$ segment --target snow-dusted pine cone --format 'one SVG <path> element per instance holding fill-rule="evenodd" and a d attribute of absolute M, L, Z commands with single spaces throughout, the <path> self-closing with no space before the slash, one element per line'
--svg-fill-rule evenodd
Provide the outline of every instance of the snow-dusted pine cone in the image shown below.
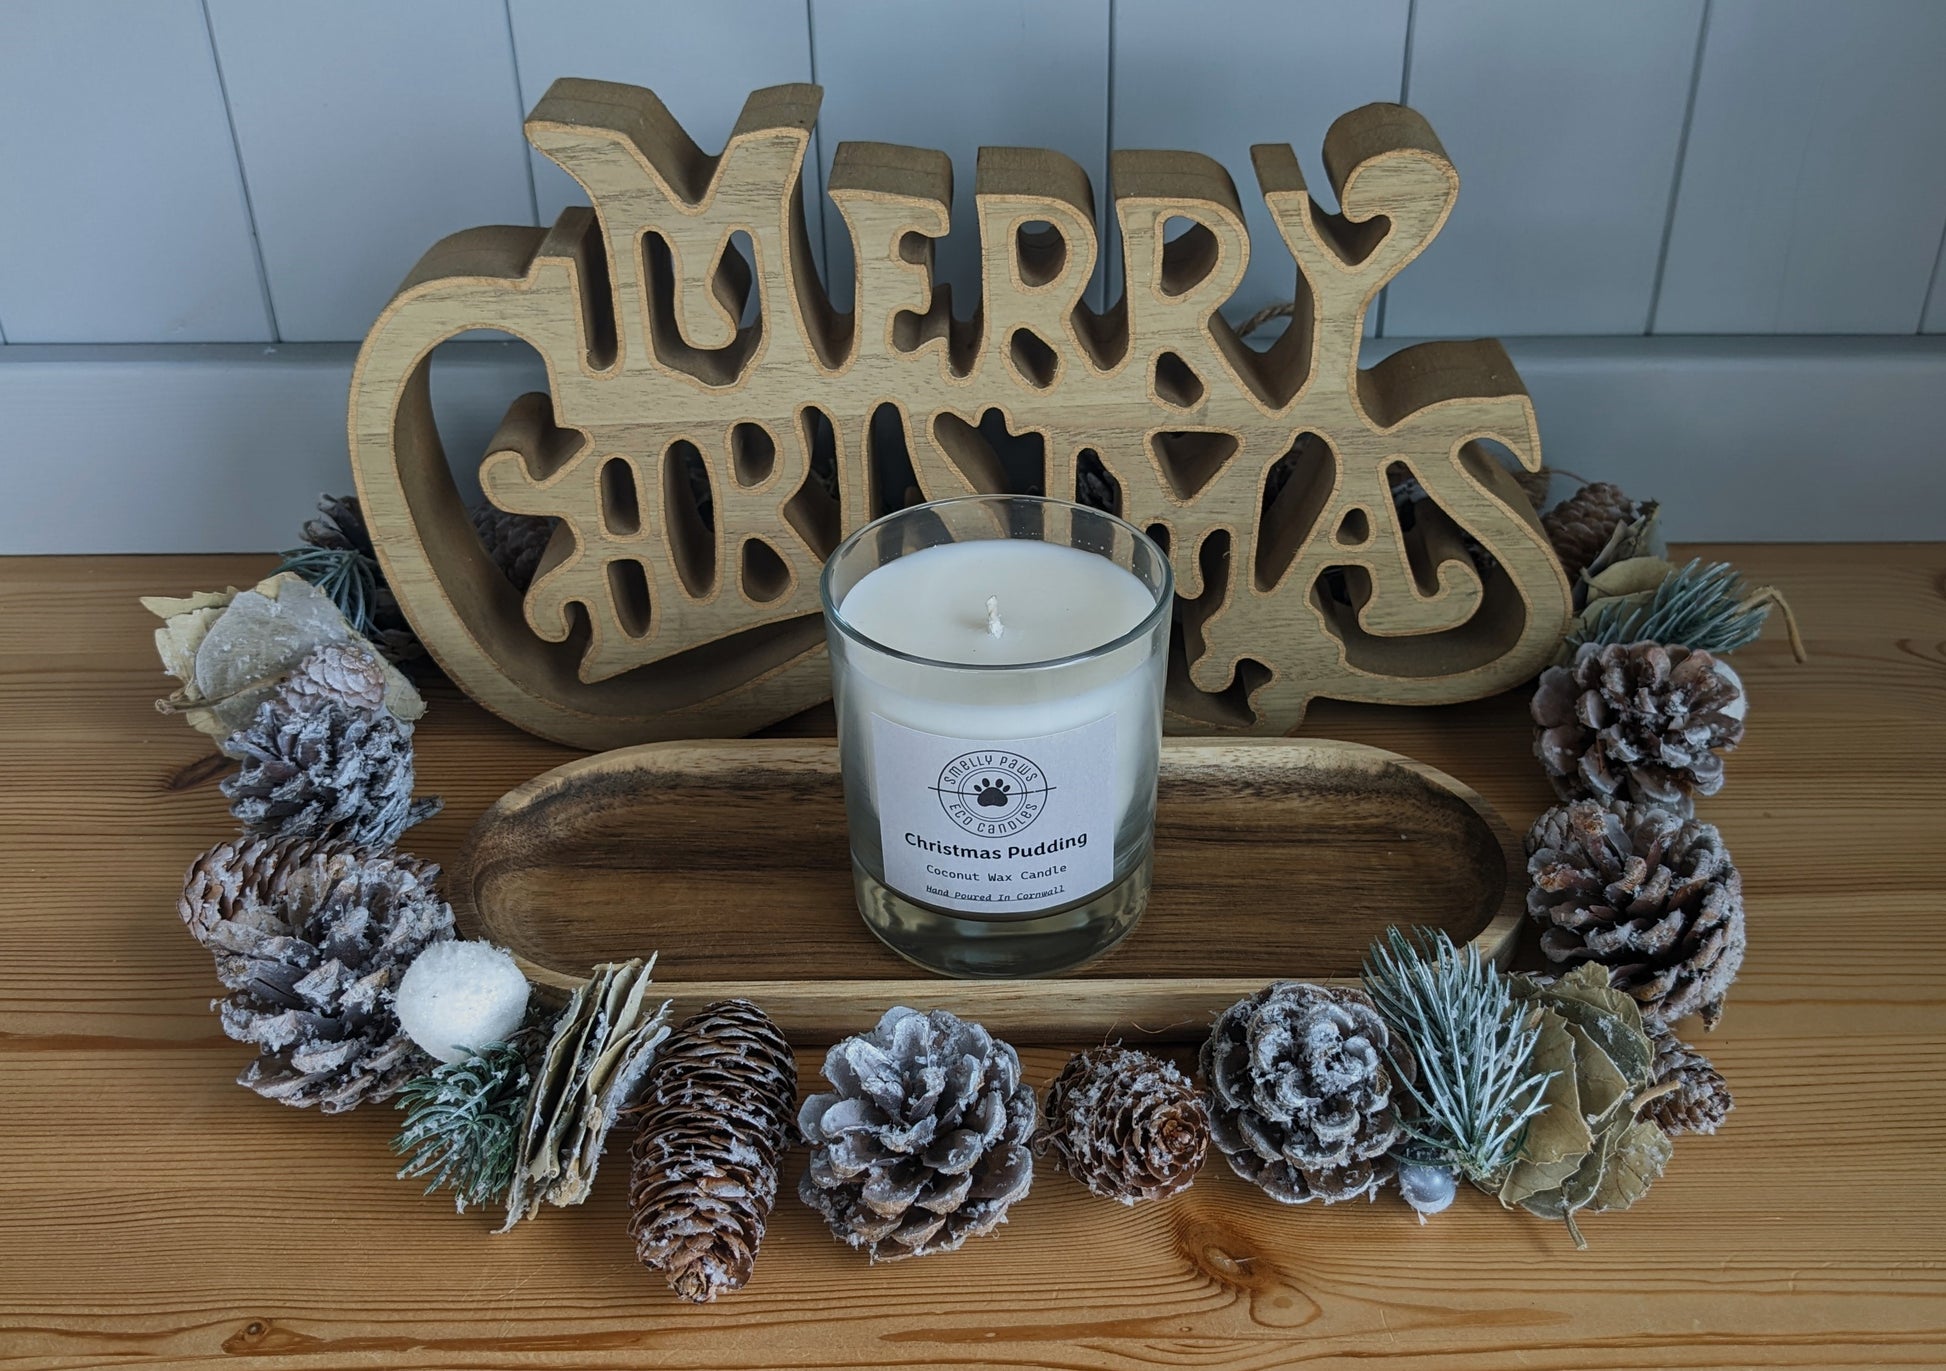
<path fill-rule="evenodd" d="M 1721 752 L 1733 751 L 1743 736 L 1743 721 L 1728 712 L 1742 695 L 1736 678 L 1706 651 L 1648 643 L 1608 644 L 1585 643 L 1568 665 L 1547 668 L 1531 701 L 1536 753 L 1561 799 L 1593 798 L 1655 803 L 1685 814 L 1693 810 L 1693 795 L 1714 795 L 1724 782 Z"/>
<path fill-rule="evenodd" d="M 1647 1105 L 1646 1114 L 1670 1138 L 1686 1133 L 1714 1134 L 1734 1107 L 1734 1098 L 1723 1076 L 1706 1057 L 1679 1040 L 1668 1026 L 1656 1025 L 1651 1031 L 1656 1050 L 1651 1086 L 1674 1085 L 1674 1089 L 1659 1095 Z"/>
<path fill-rule="evenodd" d="M 489 558 L 518 590 L 525 592 L 532 583 L 543 554 L 555 528 L 555 521 L 550 517 L 510 513 L 490 504 L 479 504 L 471 510 L 471 521 Z"/>
<path fill-rule="evenodd" d="M 377 677 L 378 704 L 368 704 L 373 688 L 358 664 L 356 651 L 328 645 L 308 656 L 274 695 L 259 706 L 254 722 L 225 739 L 221 750 L 242 762 L 238 772 L 221 783 L 234 815 L 249 832 L 336 840 L 378 848 L 393 845 L 406 828 L 439 811 L 438 798 L 414 802 L 413 727 L 383 707 L 383 676 Z"/>
<path fill-rule="evenodd" d="M 796 1098 L 796 1068 L 790 1047 L 771 1020 L 749 1000 L 727 1000 L 712 1004 L 680 1025 L 660 1047 L 648 1087 L 631 1113 L 636 1123 L 630 1191 L 630 1228 L 641 1263 L 663 1273 L 678 1296 L 698 1304 L 743 1287 L 749 1280 L 777 1193 L 780 1164 L 792 1138 Z"/>
<path fill-rule="evenodd" d="M 186 925 L 214 955 L 218 977 L 231 994 L 216 1004 L 225 1033 L 261 1049 L 238 1082 L 269 1098 L 330 1113 L 385 1099 L 430 1065 L 400 1027 L 392 1007 L 393 992 L 411 961 L 430 943 L 453 936 L 452 913 L 436 891 L 438 867 L 401 854 L 383 854 L 339 844 L 247 837 L 209 849 L 190 867 L 179 911 Z"/>
<path fill-rule="evenodd" d="M 1173 1063 L 1146 1052 L 1115 1046 L 1092 1048 L 1072 1057 L 1048 1089 L 1040 1127 L 1033 1140 L 1036 1154 L 1051 1152 L 1065 1171 L 1094 1194 L 1127 1204 L 1166 1197 L 1188 1188 L 1204 1161 L 1210 1134 L 1208 1110 L 1192 1083 Z"/>
<path fill-rule="evenodd" d="M 1368 998 L 1361 991 L 1282 981 L 1234 1004 L 1219 1016 L 1201 1051 L 1201 1069 L 1211 1095 L 1212 1138 L 1235 1172 L 1283 1203 L 1334 1202 L 1374 1194 L 1395 1170 L 1389 1152 L 1401 1136 L 1392 1101 L 1397 1084 L 1387 1064 L 1388 1030 Z"/>
<path fill-rule="evenodd" d="M 1537 821 L 1527 839 L 1531 885 L 1527 899 L 1528 913 L 1542 925 L 1541 948 L 1552 961 L 1569 967 L 1593 960 L 1609 968 L 1614 986 L 1637 999 L 1649 1024 L 1670 1024 L 1696 1012 L 1712 1027 L 1743 961 L 1747 941 L 1740 877 L 1715 827 L 1655 806 L 1580 801 L 1552 808 Z"/>
<path fill-rule="evenodd" d="M 1571 582 L 1595 560 L 1619 525 L 1633 521 L 1641 515 L 1644 507 L 1612 483 L 1598 482 L 1586 485 L 1542 516 L 1542 525 Z"/>
<path fill-rule="evenodd" d="M 799 1129 L 812 1154 L 798 1192 L 804 1203 L 821 1215 L 836 1237 L 882 1261 L 950 1251 L 1004 1223 L 1008 1206 L 1028 1194 L 1034 1167 L 1028 1142 L 1036 1123 L 1035 1092 L 1023 1080 L 1014 1048 L 942 1009 L 926 1013 L 895 1006 L 871 1032 L 844 1039 L 828 1052 L 822 1072 L 834 1090 L 807 1096 L 798 1115 Z"/>
<path fill-rule="evenodd" d="M 356 710 L 377 711 L 384 706 L 386 677 L 379 659 L 360 644 L 350 642 L 320 646 L 296 666 L 280 687 L 286 712 L 308 712 L 334 702 Z"/>

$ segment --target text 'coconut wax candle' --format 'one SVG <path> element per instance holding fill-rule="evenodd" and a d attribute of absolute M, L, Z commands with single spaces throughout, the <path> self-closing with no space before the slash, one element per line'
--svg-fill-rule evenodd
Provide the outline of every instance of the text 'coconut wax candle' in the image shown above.
<path fill-rule="evenodd" d="M 1140 530 L 1103 511 L 1031 496 L 973 496 L 903 509 L 853 534 L 826 564 L 823 587 L 856 890 L 865 922 L 893 949 L 926 968 L 964 976 L 1026 976 L 1069 968 L 1101 954 L 1134 927 L 1146 903 L 1150 878 L 1156 784 L 1173 582 L 1167 558 Z"/>

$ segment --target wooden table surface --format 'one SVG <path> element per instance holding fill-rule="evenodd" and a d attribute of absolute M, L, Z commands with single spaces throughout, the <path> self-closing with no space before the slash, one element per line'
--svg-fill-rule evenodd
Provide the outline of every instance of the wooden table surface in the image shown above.
<path fill-rule="evenodd" d="M 1723 1134 L 1680 1140 L 1668 1174 L 1633 1212 L 1587 1220 L 1588 1252 L 1575 1252 L 1564 1231 L 1471 1193 L 1423 1229 L 1399 1201 L 1285 1209 L 1233 1179 L 1217 1160 L 1186 1196 L 1133 1210 L 1094 1200 L 1048 1169 L 999 1234 L 953 1255 L 871 1268 L 786 1196 L 748 1289 L 711 1307 L 682 1306 L 632 1260 L 617 1156 L 584 1208 L 548 1211 L 507 1237 L 392 1178 L 389 1108 L 330 1118 L 269 1103 L 231 1084 L 248 1053 L 217 1030 L 210 959 L 179 926 L 174 901 L 190 857 L 230 832 L 208 741 L 151 706 L 166 690 L 135 595 L 251 583 L 269 564 L 254 557 L 0 559 L 0 1366 L 411 1366 L 1274 1368 L 1379 1363 L 1418 1368 L 1946 1366 L 1946 732 L 1946 546 L 1771 546 L 1724 549 L 1753 577 L 1782 585 L 1800 614 L 1814 656 L 1794 666 L 1777 635 L 1736 657 L 1754 702 L 1724 793 L 1704 804 L 1745 874 L 1751 953 L 1723 1024 L 1705 1043 L 1739 1100 Z M 1529 747 L 1520 697 L 1436 710 L 1316 707 L 1304 731 L 1393 747 L 1451 771 L 1524 825 L 1549 799 Z M 448 804 L 408 845 L 448 861 L 470 821 L 503 790 L 571 755 L 499 724 L 441 684 L 420 733 L 420 782 Z M 1037 1083 L 1053 1075 L 1061 1052 L 1024 1053 Z"/>

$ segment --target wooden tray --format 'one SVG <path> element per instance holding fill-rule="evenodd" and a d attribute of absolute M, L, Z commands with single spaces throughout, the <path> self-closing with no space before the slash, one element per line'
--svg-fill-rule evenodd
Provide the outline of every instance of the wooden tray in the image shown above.
<path fill-rule="evenodd" d="M 762 1005 L 796 1043 L 826 1042 L 869 1027 L 892 1003 L 951 1009 L 1017 1041 L 1098 1041 L 1109 1035 L 1184 1040 L 1201 1037 L 1215 1011 L 1273 979 L 1329 980 L 1355 976 L 1369 941 L 1389 923 L 1435 926 L 1504 960 L 1518 931 L 1525 880 L 1519 841 L 1476 792 L 1436 769 L 1380 749 L 1337 741 L 1170 739 L 1162 750 L 1154 891 L 1142 924 L 1115 951 L 1091 966 L 1056 978 L 983 982 L 927 976 L 876 942 L 855 911 L 836 747 L 831 741 L 753 740 L 658 743 L 569 762 L 510 791 L 480 818 L 460 854 L 450 892 L 463 931 L 509 947 L 538 986 L 568 989 L 596 962 L 660 952 L 656 977 L 684 1013 L 711 999 L 742 994 Z"/>

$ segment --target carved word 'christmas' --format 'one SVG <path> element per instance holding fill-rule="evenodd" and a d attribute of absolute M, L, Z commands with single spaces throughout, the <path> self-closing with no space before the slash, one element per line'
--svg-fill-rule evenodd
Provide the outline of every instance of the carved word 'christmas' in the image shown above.
<path fill-rule="evenodd" d="M 1400 105 L 1369 105 L 1336 121 L 1323 148 L 1340 215 L 1314 204 L 1288 145 L 1253 148 L 1256 177 L 1297 269 L 1294 323 L 1265 353 L 1243 344 L 1217 312 L 1243 276 L 1251 248 L 1236 187 L 1221 166 L 1200 154 L 1128 151 L 1112 158 L 1125 277 L 1122 300 L 1102 315 L 1082 303 L 1099 254 L 1091 187 L 1077 164 L 1047 150 L 983 148 L 975 177 L 983 291 L 978 312 L 961 322 L 932 274 L 934 245 L 948 231 L 953 169 L 943 153 L 883 144 L 841 144 L 827 186 L 853 240 L 855 311 L 834 312 L 812 264 L 801 173 L 821 92 L 799 84 L 754 92 L 721 156 L 705 156 L 646 89 L 563 79 L 529 116 L 527 137 L 582 184 L 594 207 L 566 209 L 552 228 L 480 227 L 431 248 L 370 331 L 354 374 L 349 428 L 358 483 L 390 581 L 431 653 L 474 698 L 530 731 L 585 747 L 751 730 L 827 697 L 817 572 L 836 541 L 905 495 L 879 488 L 873 436 L 902 431 L 915 485 L 928 498 L 1006 488 L 1007 474 L 986 432 L 1040 435 L 1043 489 L 1071 496 L 1083 480 L 1170 549 L 1181 590 L 1169 705 L 1175 727 L 1287 731 L 1315 696 L 1424 705 L 1485 695 L 1529 677 L 1549 660 L 1568 613 L 1568 588 L 1527 501 L 1481 440 L 1496 440 L 1531 470 L 1541 463 L 1532 404 L 1495 341 L 1424 343 L 1361 372 L 1356 357 L 1371 300 L 1440 230 L 1458 181 L 1426 121 Z M 472 327 L 509 331 L 540 351 L 551 391 L 515 399 L 479 468 L 485 494 L 502 508 L 561 520 L 524 600 L 482 555 L 452 481 L 431 415 L 429 365 L 435 343 Z M 1409 473 L 1425 497 L 1397 510 L 1389 490 Z"/>

